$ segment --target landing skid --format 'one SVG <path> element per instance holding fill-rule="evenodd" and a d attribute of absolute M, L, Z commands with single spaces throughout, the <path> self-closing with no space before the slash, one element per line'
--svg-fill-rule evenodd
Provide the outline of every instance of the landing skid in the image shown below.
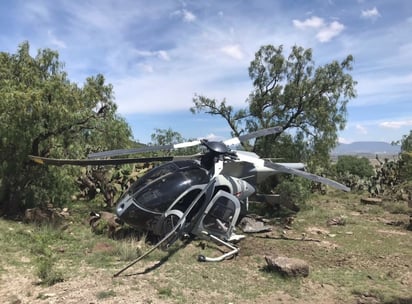
<path fill-rule="evenodd" d="M 230 243 L 222 240 L 219 238 L 205 231 L 202 231 L 203 235 L 204 234 L 211 239 L 219 244 L 223 245 L 232 250 L 218 257 L 213 258 L 204 256 L 205 255 L 199 255 L 198 257 L 198 261 L 201 262 L 219 262 L 232 257 L 236 255 L 239 251 L 239 248 L 236 247 Z"/>

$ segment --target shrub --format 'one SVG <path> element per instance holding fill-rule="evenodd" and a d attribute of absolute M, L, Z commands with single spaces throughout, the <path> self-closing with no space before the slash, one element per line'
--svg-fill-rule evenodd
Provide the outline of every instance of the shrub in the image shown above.
<path fill-rule="evenodd" d="M 335 167 L 338 175 L 344 175 L 348 173 L 354 175 L 356 175 L 362 178 L 368 178 L 374 176 L 374 169 L 372 165 L 369 160 L 365 157 L 360 157 L 348 155 L 340 156 L 339 157 Z"/>

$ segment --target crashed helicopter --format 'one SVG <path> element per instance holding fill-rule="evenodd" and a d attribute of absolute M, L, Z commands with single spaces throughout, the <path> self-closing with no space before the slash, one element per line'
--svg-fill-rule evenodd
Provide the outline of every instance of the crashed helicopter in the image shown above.
<path fill-rule="evenodd" d="M 130 186 L 128 190 L 118 199 L 115 210 L 118 217 L 126 223 L 140 230 L 147 231 L 159 236 L 160 241 L 148 251 L 116 274 L 118 275 L 158 248 L 166 249 L 179 239 L 195 237 L 210 240 L 227 247 L 229 251 L 217 257 L 206 257 L 202 255 L 198 256 L 198 261 L 221 261 L 237 254 L 240 249 L 233 243 L 243 237 L 235 233 L 235 226 L 248 211 L 248 198 L 256 193 L 256 186 L 271 175 L 279 173 L 292 174 L 345 191 L 350 191 L 347 187 L 335 181 L 306 172 L 302 163 L 277 163 L 259 157 L 256 153 L 232 149 L 228 148 L 258 137 L 282 132 L 282 127 L 272 127 L 223 141 L 198 140 L 179 144 L 107 151 L 89 154 L 89 158 L 80 160 L 47 158 L 36 156 L 29 156 L 32 160 L 40 164 L 61 165 L 116 165 L 130 163 L 162 161 L 166 162 L 149 171 Z M 188 156 L 173 156 L 142 158 L 110 158 L 124 155 L 192 147 L 200 145 L 205 148 L 206 152 Z"/>

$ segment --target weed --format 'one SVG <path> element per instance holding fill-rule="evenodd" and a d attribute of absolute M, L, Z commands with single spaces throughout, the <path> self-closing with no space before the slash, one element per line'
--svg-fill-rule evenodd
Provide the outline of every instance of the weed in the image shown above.
<path fill-rule="evenodd" d="M 143 239 L 139 241 L 134 238 L 128 238 L 130 239 L 123 240 L 118 243 L 116 247 L 117 249 L 117 254 L 118 256 L 121 261 L 131 261 L 143 254 L 146 249 L 145 239 L 143 237 Z"/>
<path fill-rule="evenodd" d="M 54 265 L 54 261 L 52 257 L 45 257 L 43 256 L 38 259 L 36 263 L 37 275 L 41 280 L 41 284 L 48 285 L 46 286 L 51 286 L 57 283 L 65 281 L 61 272 L 55 269 Z"/>
<path fill-rule="evenodd" d="M 97 299 L 102 300 L 102 299 L 106 299 L 110 297 L 115 297 L 116 295 L 116 293 L 112 290 L 106 290 L 108 291 L 104 290 L 106 291 L 101 291 L 96 294 Z"/>
<path fill-rule="evenodd" d="M 167 297 L 171 297 L 172 295 L 172 288 L 168 287 L 162 287 L 158 289 L 158 293 L 160 296 Z"/>
<path fill-rule="evenodd" d="M 55 269 L 55 263 L 56 259 L 50 245 L 56 238 L 56 231 L 53 227 L 49 226 L 42 226 L 38 228 L 37 233 L 33 233 L 32 237 L 31 250 L 30 248 L 31 253 L 35 255 L 35 262 L 36 274 L 40 279 L 42 284 L 50 286 L 63 281 L 63 276 L 61 272 Z"/>
<path fill-rule="evenodd" d="M 383 204 L 382 208 L 393 214 L 407 214 L 410 212 L 410 208 L 408 206 L 406 202 L 402 201 L 384 201 Z"/>

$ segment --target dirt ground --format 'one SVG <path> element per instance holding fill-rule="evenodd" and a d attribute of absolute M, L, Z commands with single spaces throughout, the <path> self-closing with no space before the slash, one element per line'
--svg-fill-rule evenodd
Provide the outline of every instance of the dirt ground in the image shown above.
<path fill-rule="evenodd" d="M 107 303 L 143 303 L 147 304 L 152 303 L 176 303 L 176 300 L 166 299 L 159 298 L 159 292 L 151 284 L 147 277 L 151 274 L 146 274 L 138 279 L 132 279 L 128 276 L 112 279 L 110 272 L 104 270 L 86 269 L 85 267 L 84 272 L 93 271 L 83 277 L 72 279 L 47 287 L 36 284 L 37 280 L 33 275 L 24 275 L 20 273 L 13 273 L 13 269 L 9 269 L 8 274 L 1 275 L 1 289 L 0 293 L 1 303 L 11 303 L 15 304 L 32 303 L 50 304 L 59 303 Z M 319 284 L 308 281 L 303 283 L 305 292 L 310 296 L 310 302 L 308 302 L 308 298 L 300 299 L 294 297 L 283 291 L 276 291 L 264 296 L 260 296 L 252 300 L 242 300 L 241 303 L 283 303 L 287 304 L 295 303 L 300 304 L 307 303 L 315 303 L 322 304 L 337 303 L 336 298 L 337 289 L 331 285 Z M 190 303 L 218 303 L 220 302 L 210 301 L 210 295 L 201 290 L 198 294 L 195 290 L 181 290 L 186 296 L 185 302 Z M 219 290 L 211 290 L 210 293 L 215 293 L 214 298 L 219 296 Z M 222 303 L 232 303 L 223 301 Z M 364 302 L 367 303 L 376 303 L 374 302 Z"/>
<path fill-rule="evenodd" d="M 0 283 L 0 303 L 22 304 L 27 303 L 165 303 L 314 303 L 318 304 L 341 303 L 371 304 L 378 303 L 395 304 L 412 303 L 412 231 L 407 230 L 405 226 L 410 218 L 406 215 L 394 215 L 386 212 L 377 215 L 351 210 L 345 213 L 351 218 L 345 226 L 328 226 L 324 222 L 314 226 L 310 219 L 310 213 L 298 215 L 293 224 L 274 226 L 272 232 L 250 236 L 240 242 L 241 252 L 235 259 L 210 264 L 195 262 L 196 256 L 201 250 L 197 240 L 179 251 L 162 264 L 154 260 L 148 260 L 136 265 L 117 278 L 112 277 L 115 271 L 124 266 L 125 262 L 119 263 L 114 267 L 95 267 L 82 260 L 74 275 L 66 274 L 64 281 L 51 286 L 41 285 L 35 275 L 34 267 L 28 257 L 22 256 L 21 262 L 25 267 L 9 265 L 5 256 L 1 262 Z M 263 256 L 292 256 L 302 258 L 310 264 L 310 274 L 307 278 L 291 279 L 271 275 L 264 272 Z M 91 251 L 109 251 L 113 243 L 103 241 L 94 246 Z M 364 242 L 368 242 L 368 246 L 360 247 Z M 388 249 L 383 249 L 383 244 L 389 245 Z M 254 288 L 262 290 L 254 292 Z"/>

